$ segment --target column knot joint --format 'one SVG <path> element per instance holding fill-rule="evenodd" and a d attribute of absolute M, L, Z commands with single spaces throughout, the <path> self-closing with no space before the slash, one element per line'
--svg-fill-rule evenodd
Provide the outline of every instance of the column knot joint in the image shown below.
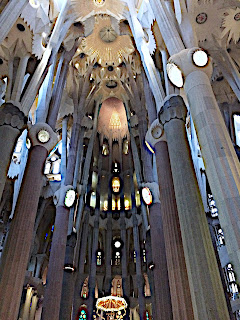
<path fill-rule="evenodd" d="M 169 122 L 174 119 L 177 119 L 182 121 L 185 122 L 187 114 L 187 109 L 185 105 L 184 101 L 182 97 L 178 95 L 172 95 L 168 96 L 158 114 L 159 122 L 163 127 L 167 122 Z"/>

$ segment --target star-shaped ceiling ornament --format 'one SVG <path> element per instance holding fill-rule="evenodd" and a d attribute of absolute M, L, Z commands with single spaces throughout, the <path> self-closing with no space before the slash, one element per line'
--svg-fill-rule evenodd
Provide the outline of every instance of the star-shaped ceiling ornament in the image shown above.
<path fill-rule="evenodd" d="M 228 44 L 232 39 L 234 42 L 235 43 L 237 43 L 240 38 L 240 9 L 239 7 L 235 9 L 233 9 L 229 8 L 225 13 L 224 16 L 222 26 L 224 29 L 222 33 L 222 37 L 223 37 L 228 34 L 228 38 L 227 40 Z"/>

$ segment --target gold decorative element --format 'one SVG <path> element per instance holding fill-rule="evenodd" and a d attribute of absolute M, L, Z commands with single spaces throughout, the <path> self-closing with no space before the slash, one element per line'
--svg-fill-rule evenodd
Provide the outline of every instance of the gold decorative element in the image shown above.
<path fill-rule="evenodd" d="M 114 17 L 118 20 L 124 19 L 123 13 L 126 5 L 123 1 L 115 0 L 106 0 L 102 4 L 102 0 L 80 0 L 82 1 L 76 0 L 72 0 L 71 2 L 74 11 L 78 16 L 77 20 L 83 22 L 90 17 L 91 17 L 98 14 L 109 14 Z M 98 4 L 98 2 L 101 2 L 101 3 Z"/>
<path fill-rule="evenodd" d="M 110 119 L 109 126 L 109 128 L 113 130 L 117 130 L 121 129 L 121 122 L 117 111 L 115 110 L 114 110 Z"/>
<path fill-rule="evenodd" d="M 95 26 L 92 34 L 85 39 L 82 44 L 82 48 L 83 52 L 89 56 L 96 57 L 99 64 L 103 66 L 113 65 L 114 66 L 118 66 L 122 62 L 124 58 L 128 56 L 134 52 L 134 47 L 130 38 L 128 35 L 118 36 L 116 30 L 114 30 L 111 24 L 111 20 L 109 16 L 97 16 L 95 19 Z"/>

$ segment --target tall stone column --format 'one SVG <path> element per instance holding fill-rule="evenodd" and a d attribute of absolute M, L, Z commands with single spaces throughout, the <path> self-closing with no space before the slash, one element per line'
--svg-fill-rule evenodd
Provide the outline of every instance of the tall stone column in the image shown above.
<path fill-rule="evenodd" d="M 127 236 L 126 231 L 125 214 L 126 213 L 122 212 L 120 214 L 120 219 L 121 237 L 122 242 L 123 240 L 122 256 L 121 260 L 122 268 L 122 280 L 123 292 L 124 296 L 129 297 L 130 295 L 130 291 L 128 278 L 127 267 Z"/>
<path fill-rule="evenodd" d="M 185 120 L 187 112 L 183 99 L 179 96 L 170 96 L 165 102 L 162 109 L 159 114 L 160 122 L 164 127 L 167 139 L 171 166 L 173 175 L 173 179 L 182 236 L 192 300 L 195 319 L 203 320 L 214 319 L 224 320 L 229 319 L 229 316 L 220 277 L 205 214 L 191 158 L 190 149 L 187 140 L 185 125 Z"/>
<path fill-rule="evenodd" d="M 72 303 L 75 281 L 75 276 L 74 255 L 74 251 L 76 244 L 77 238 L 77 234 L 74 232 L 72 232 L 71 235 L 68 235 L 67 240 L 66 251 L 65 256 L 64 273 L 62 287 L 61 303 L 60 306 L 59 320 L 66 320 L 71 319 L 72 307 Z"/>
<path fill-rule="evenodd" d="M 112 216 L 110 213 L 107 218 L 107 224 L 106 241 L 105 260 L 105 266 L 106 270 L 105 279 L 105 283 L 104 288 L 105 286 L 105 291 L 106 295 L 111 294 L 111 290 L 112 272 L 111 260 L 112 256 L 112 250 L 111 246 L 112 242 Z"/>
<path fill-rule="evenodd" d="M 1 199 L 7 176 L 8 169 L 11 161 L 11 157 L 18 137 L 20 136 L 21 132 L 26 126 L 27 119 L 23 113 L 19 109 L 19 108 L 11 103 L 6 103 L 0 107 L 0 148 L 1 152 L 0 163 L 0 199 Z"/>
<path fill-rule="evenodd" d="M 37 294 L 35 294 L 37 293 L 33 294 L 31 308 L 29 318 L 29 320 L 35 320 L 35 317 L 36 311 L 38 300 Z"/>
<path fill-rule="evenodd" d="M 99 213 L 100 215 L 99 209 L 95 209 L 95 217 L 93 233 L 92 249 L 91 256 L 90 274 L 89 277 L 89 295 L 88 304 L 87 302 L 88 307 L 89 319 L 92 319 L 93 315 L 94 302 L 95 296 L 96 276 L 96 267 L 97 269 L 96 260 L 96 251 L 98 247 L 99 226 Z"/>
<path fill-rule="evenodd" d="M 24 305 L 23 310 L 22 320 L 28 320 L 29 318 L 30 306 L 33 293 L 32 291 L 32 287 L 28 287 L 27 290 L 26 297 Z"/>
<path fill-rule="evenodd" d="M 197 67 L 193 62 L 193 53 L 200 48 L 190 48 L 182 51 L 170 58 L 170 61 L 178 65 L 185 77 L 184 87 L 189 103 L 191 115 L 194 123 L 203 158 L 206 165 L 206 172 L 211 189 L 218 208 L 219 218 L 225 237 L 228 254 L 237 276 L 237 281 L 240 282 L 240 164 L 219 108 L 210 83 L 210 79 L 212 72 L 212 66 L 210 60 L 205 67 Z"/>
<path fill-rule="evenodd" d="M 84 221 L 82 229 L 81 241 L 79 247 L 79 259 L 77 273 L 77 278 L 75 286 L 74 295 L 73 308 L 72 319 L 75 319 L 77 315 L 79 308 L 81 304 L 81 299 L 80 295 L 82 288 L 83 283 L 85 279 L 84 276 L 84 269 L 86 256 L 87 248 L 87 243 L 89 239 L 89 209 L 85 207 L 85 214 Z M 76 257 L 76 264 L 78 260 Z"/>
<path fill-rule="evenodd" d="M 25 276 L 25 272 L 27 267 L 32 242 L 32 238 L 40 193 L 42 188 L 43 176 L 43 167 L 48 153 L 58 141 L 56 135 L 47 124 L 40 123 L 33 126 L 29 132 L 29 136 L 32 142 L 32 147 L 29 153 L 28 163 L 26 168 L 13 219 L 6 243 L 6 249 L 1 259 L 1 271 L 0 290 L 1 294 L 0 299 L 0 319 L 16 319 L 18 312 Z M 38 133 L 42 130 L 48 132 L 49 138 L 48 142 L 43 143 L 38 140 Z"/>
<path fill-rule="evenodd" d="M 146 139 L 155 150 L 160 195 L 162 219 L 164 237 L 168 271 L 173 317 L 174 320 L 183 319 L 188 319 L 190 320 L 194 318 L 190 291 L 185 260 L 181 233 L 175 196 L 172 174 L 171 170 L 167 143 L 164 135 L 163 134 L 163 129 L 158 120 L 156 119 L 152 124 L 147 132 Z"/>
<path fill-rule="evenodd" d="M 176 53 L 184 49 L 184 46 L 179 34 L 176 28 L 173 17 L 172 17 L 167 9 L 166 5 L 164 0 L 150 0 L 151 7 L 155 15 L 157 23 L 159 28 L 165 44 L 168 50 L 171 55 Z"/>
<path fill-rule="evenodd" d="M 143 320 L 146 308 L 145 304 L 144 289 L 144 282 L 141 265 L 141 257 L 140 248 L 139 235 L 139 231 L 138 222 L 136 217 L 136 213 L 134 211 L 133 216 L 133 234 L 134 244 L 134 248 L 136 255 L 136 277 L 138 292 L 139 311 L 140 319 Z"/>
<path fill-rule="evenodd" d="M 67 237 L 68 228 L 69 210 L 64 204 L 65 195 L 68 190 L 73 188 L 69 185 L 67 186 L 63 185 L 54 195 L 54 199 L 56 207 L 56 214 L 54 226 L 54 231 L 52 240 L 51 251 L 49 262 L 48 272 L 47 279 L 47 285 L 44 297 L 42 317 L 41 318 L 42 320 L 53 319 L 58 319 L 59 317 L 60 305 L 62 289 L 63 274 L 65 254 Z"/>

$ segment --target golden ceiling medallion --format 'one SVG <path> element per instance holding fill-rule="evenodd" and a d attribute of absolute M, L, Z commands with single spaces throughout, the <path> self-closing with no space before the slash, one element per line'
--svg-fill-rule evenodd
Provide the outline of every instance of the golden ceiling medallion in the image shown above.
<path fill-rule="evenodd" d="M 95 5 L 99 6 L 103 6 L 105 4 L 105 0 L 93 0 Z"/>

